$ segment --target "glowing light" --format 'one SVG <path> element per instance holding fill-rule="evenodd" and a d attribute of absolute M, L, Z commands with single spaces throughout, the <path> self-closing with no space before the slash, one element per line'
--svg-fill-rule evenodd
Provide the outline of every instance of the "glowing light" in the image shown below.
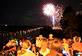
<path fill-rule="evenodd" d="M 52 22 L 54 27 L 55 20 L 53 19 L 55 19 L 53 15 L 52 18 Z"/>
<path fill-rule="evenodd" d="M 50 16 L 54 15 L 55 11 L 55 6 L 54 5 L 50 3 L 51 4 L 47 4 L 43 6 L 43 11 L 44 15 Z"/>
<path fill-rule="evenodd" d="M 7 24 L 4 26 L 9 26 Z"/>
<path fill-rule="evenodd" d="M 44 15 L 46 15 L 52 18 L 51 21 L 52 21 L 52 25 L 53 29 L 57 28 L 55 29 L 61 29 L 60 23 L 59 25 L 62 15 L 63 11 L 63 8 L 57 5 L 56 7 L 54 4 L 50 3 L 47 4 L 43 5 L 43 11 Z"/>

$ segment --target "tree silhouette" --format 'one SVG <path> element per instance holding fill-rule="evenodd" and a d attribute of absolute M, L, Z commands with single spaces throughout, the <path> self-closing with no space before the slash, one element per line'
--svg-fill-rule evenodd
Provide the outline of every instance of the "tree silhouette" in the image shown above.
<path fill-rule="evenodd" d="M 77 31 L 79 23 L 78 25 L 78 21 L 79 22 L 76 18 L 75 14 L 76 12 L 71 6 L 67 6 L 64 11 L 63 16 L 63 18 L 60 22 L 62 26 L 63 32 L 65 37 L 71 37 L 72 39 L 73 35 L 73 32 Z"/>

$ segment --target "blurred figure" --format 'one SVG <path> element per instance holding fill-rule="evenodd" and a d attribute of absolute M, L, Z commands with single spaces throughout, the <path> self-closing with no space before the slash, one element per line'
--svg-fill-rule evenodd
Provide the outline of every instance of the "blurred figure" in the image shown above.
<path fill-rule="evenodd" d="M 81 37 L 75 36 L 73 38 L 74 43 L 72 45 L 73 55 L 76 56 L 80 54 L 78 54 L 80 51 L 82 56 L 82 48 Z"/>
<path fill-rule="evenodd" d="M 49 34 L 48 43 L 48 47 L 50 50 L 53 46 L 54 41 L 53 34 Z"/>
<path fill-rule="evenodd" d="M 53 39 L 53 34 L 49 34 L 49 39 Z"/>
<path fill-rule="evenodd" d="M 12 55 L 16 55 L 16 42 L 13 38 L 12 40 L 8 40 L 10 41 L 4 46 L 3 47 L 5 55 L 5 56 Z"/>
<path fill-rule="evenodd" d="M 17 56 L 35 56 L 35 54 L 29 49 L 30 45 L 30 42 L 28 40 L 24 40 L 21 44 L 21 49 L 17 51 Z"/>
<path fill-rule="evenodd" d="M 29 43 L 28 44 L 28 48 L 30 49 L 31 48 L 31 44 L 30 40 L 27 40 L 26 38 L 22 38 L 24 39 L 20 40 L 20 46 L 22 46 L 23 42 Z"/>
<path fill-rule="evenodd" d="M 43 40 L 43 36 L 41 35 L 38 36 L 40 37 L 36 37 L 36 47 L 41 48 L 41 44 Z"/>
<path fill-rule="evenodd" d="M 48 47 L 47 44 L 47 39 L 44 39 L 41 45 L 41 49 L 39 51 L 40 55 L 45 56 L 47 56 L 50 52 L 50 50 L 46 47 Z"/>
<path fill-rule="evenodd" d="M 70 54 L 72 56 L 73 54 L 72 46 L 73 42 L 73 40 L 71 39 L 66 40 L 68 41 L 69 48 Z"/>
<path fill-rule="evenodd" d="M 32 44 L 32 52 L 36 54 L 36 48 L 35 44 Z"/>
<path fill-rule="evenodd" d="M 43 38 L 43 35 L 39 35 L 39 38 Z"/>
<path fill-rule="evenodd" d="M 52 45 L 50 49 L 50 53 L 46 56 L 62 56 L 62 54 L 60 49 L 60 47 L 61 49 L 60 44 L 58 39 L 54 40 L 53 41 L 51 44 Z"/>
<path fill-rule="evenodd" d="M 64 38 L 63 38 L 62 49 L 63 47 L 62 51 L 63 55 L 68 56 L 70 56 L 69 47 L 69 46 L 66 39 Z"/>
<path fill-rule="evenodd" d="M 61 44 L 62 46 L 61 41 L 60 39 L 56 39 L 55 37 L 54 44 L 53 42 L 54 47 L 59 48 L 61 48 Z"/>
<path fill-rule="evenodd" d="M 50 53 L 46 56 L 63 56 L 62 53 L 57 52 L 57 51 L 53 49 L 51 51 L 50 49 Z"/>

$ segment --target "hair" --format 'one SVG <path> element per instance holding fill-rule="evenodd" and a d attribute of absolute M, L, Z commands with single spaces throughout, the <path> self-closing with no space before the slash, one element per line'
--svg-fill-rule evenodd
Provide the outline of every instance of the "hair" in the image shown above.
<path fill-rule="evenodd" d="M 25 40 L 24 42 L 25 42 L 29 45 L 27 46 L 31 46 L 31 44 L 29 40 Z"/>
<path fill-rule="evenodd" d="M 81 40 L 81 38 L 76 36 L 74 38 L 74 42 L 80 42 Z"/>
<path fill-rule="evenodd" d="M 43 38 L 43 42 L 47 42 L 47 39 L 45 38 Z"/>

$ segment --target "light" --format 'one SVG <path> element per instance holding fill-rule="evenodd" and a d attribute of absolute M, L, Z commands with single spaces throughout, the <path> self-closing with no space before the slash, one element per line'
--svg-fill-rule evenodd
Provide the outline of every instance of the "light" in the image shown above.
<path fill-rule="evenodd" d="M 55 20 L 53 19 L 55 19 L 53 15 L 52 18 L 53 25 L 54 27 Z"/>
<path fill-rule="evenodd" d="M 43 5 L 43 11 L 44 15 L 51 17 L 52 19 L 51 18 L 52 24 L 52 28 L 55 29 L 61 29 L 62 30 L 60 23 L 61 17 L 62 17 L 63 9 L 63 8 L 57 5 L 56 7 L 55 5 L 51 3 L 46 3 L 48 4 Z"/>
<path fill-rule="evenodd" d="M 43 6 L 43 11 L 44 15 L 50 16 L 54 15 L 55 11 L 56 10 L 54 5 L 50 3 Z"/>
<path fill-rule="evenodd" d="M 6 23 L 5 26 L 8 26 Z"/>

